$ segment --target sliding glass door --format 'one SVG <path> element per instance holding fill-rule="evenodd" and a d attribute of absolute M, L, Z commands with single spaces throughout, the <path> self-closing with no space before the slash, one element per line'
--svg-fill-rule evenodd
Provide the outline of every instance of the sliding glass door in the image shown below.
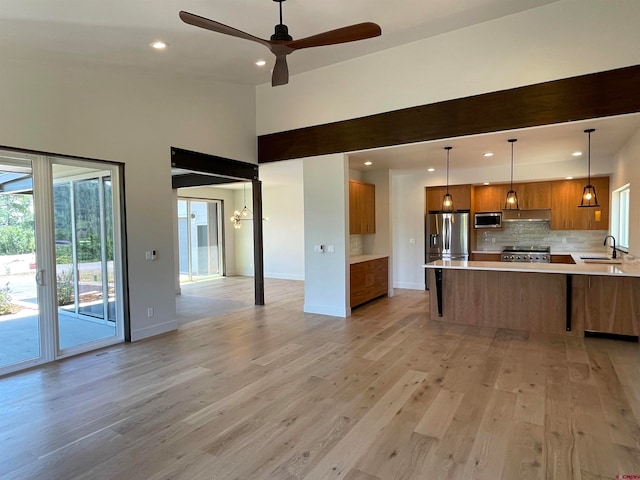
<path fill-rule="evenodd" d="M 0 155 L 0 371 L 12 365 L 35 361 L 41 357 L 41 339 L 42 333 L 40 327 L 36 276 L 34 202 L 33 195 L 33 172 L 31 159 L 26 156 L 10 155 Z"/>
<path fill-rule="evenodd" d="M 122 262 L 120 244 L 120 216 L 119 167 L 111 164 L 22 154 L 14 152 L 0 152 L 0 320 L 0 374 L 122 341 L 124 337 L 124 319 Z"/>
<path fill-rule="evenodd" d="M 59 341 L 59 348 L 63 349 L 117 335 L 116 325 L 113 259 L 113 200 L 111 192 L 111 173 L 102 168 L 74 167 L 70 176 L 68 165 L 53 164 L 57 292 Z"/>
<path fill-rule="evenodd" d="M 194 281 L 223 275 L 222 221 L 221 217 L 222 209 L 222 202 L 218 200 L 197 200 L 180 198 L 178 202 L 178 232 L 180 281 Z"/>

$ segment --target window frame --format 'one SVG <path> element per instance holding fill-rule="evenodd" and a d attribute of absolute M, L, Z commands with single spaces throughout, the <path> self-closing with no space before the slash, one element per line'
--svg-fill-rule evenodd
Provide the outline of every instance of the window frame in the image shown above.
<path fill-rule="evenodd" d="M 612 191 L 612 211 L 611 234 L 616 238 L 617 248 L 628 254 L 629 246 L 629 223 L 630 209 L 631 185 L 628 183 Z"/>

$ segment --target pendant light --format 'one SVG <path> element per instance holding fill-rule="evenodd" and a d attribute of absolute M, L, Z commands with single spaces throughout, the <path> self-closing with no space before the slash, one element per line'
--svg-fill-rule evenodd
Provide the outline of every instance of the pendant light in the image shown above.
<path fill-rule="evenodd" d="M 443 195 L 442 210 L 444 212 L 453 212 L 454 208 L 452 196 L 449 192 L 448 188 L 449 184 L 449 160 L 450 150 L 452 149 L 451 145 L 443 148 L 447 151 L 447 157 L 446 180 L 446 192 L 444 196 Z"/>
<path fill-rule="evenodd" d="M 247 207 L 246 196 L 246 183 L 243 183 L 243 194 L 244 206 L 242 210 L 240 211 L 237 210 L 233 212 L 233 214 L 230 219 L 235 229 L 241 229 L 241 220 L 252 220 L 253 212 Z M 263 215 L 262 220 L 265 221 L 269 220 L 269 217 L 264 217 Z"/>
<path fill-rule="evenodd" d="M 598 202 L 596 193 L 595 188 L 591 183 L 590 178 L 590 163 L 591 137 L 591 133 L 595 131 L 595 129 L 587 129 L 583 132 L 588 134 L 588 180 L 587 185 L 583 189 L 582 197 L 580 207 L 598 207 L 600 206 Z"/>
<path fill-rule="evenodd" d="M 238 229 L 241 228 L 241 220 L 249 220 L 252 213 L 248 208 L 246 204 L 246 185 L 247 184 L 243 183 L 243 194 L 244 206 L 241 211 L 234 211 L 233 215 L 230 220 L 233 224 L 234 228 Z"/>
<path fill-rule="evenodd" d="M 510 189 L 507 193 L 504 210 L 519 210 L 517 193 L 513 190 L 513 180 L 514 158 L 514 144 L 518 139 L 509 139 L 508 142 L 511 143 L 511 170 Z"/>

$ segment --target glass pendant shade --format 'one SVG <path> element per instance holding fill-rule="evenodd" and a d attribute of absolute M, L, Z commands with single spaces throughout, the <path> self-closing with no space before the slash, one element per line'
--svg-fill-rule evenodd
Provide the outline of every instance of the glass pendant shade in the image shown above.
<path fill-rule="evenodd" d="M 588 129 L 583 132 L 588 134 L 588 183 L 583 189 L 581 200 L 579 207 L 598 207 L 600 206 L 598 202 L 595 187 L 591 184 L 590 177 L 590 160 L 591 140 L 590 142 L 591 133 L 595 131 L 595 129 Z"/>
<path fill-rule="evenodd" d="M 442 211 L 447 212 L 452 212 L 454 208 L 453 207 L 453 200 L 452 195 L 447 192 L 443 197 L 442 210 Z"/>
<path fill-rule="evenodd" d="M 509 210 L 510 209 L 519 209 L 517 193 L 513 190 L 509 190 L 507 193 L 505 205 L 505 209 Z"/>
<path fill-rule="evenodd" d="M 454 212 L 454 207 L 452 195 L 448 192 L 449 174 L 449 160 L 450 150 L 453 148 L 449 146 L 448 147 L 444 147 L 447 152 L 447 158 L 446 181 L 446 192 L 444 196 L 443 195 L 442 210 L 444 212 Z"/>
<path fill-rule="evenodd" d="M 519 210 L 518 199 L 517 194 L 513 188 L 513 180 L 514 158 L 514 144 L 518 139 L 509 139 L 508 142 L 511 143 L 511 171 L 510 188 L 507 194 L 504 209 L 507 210 Z"/>

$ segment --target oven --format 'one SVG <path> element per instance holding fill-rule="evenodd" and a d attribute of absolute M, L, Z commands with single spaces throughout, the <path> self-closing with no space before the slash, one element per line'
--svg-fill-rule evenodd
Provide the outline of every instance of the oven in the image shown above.
<path fill-rule="evenodd" d="M 542 263 L 551 263 L 550 246 L 504 246 L 501 255 L 501 261 L 506 262 Z"/>

